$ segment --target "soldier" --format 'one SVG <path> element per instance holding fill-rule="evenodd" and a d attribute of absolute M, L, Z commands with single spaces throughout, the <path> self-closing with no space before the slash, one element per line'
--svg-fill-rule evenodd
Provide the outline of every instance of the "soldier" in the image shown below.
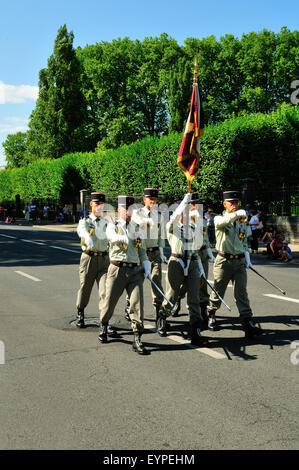
<path fill-rule="evenodd" d="M 100 192 L 92 192 L 90 204 L 91 212 L 87 217 L 80 220 L 76 231 L 81 239 L 81 245 L 83 252 L 81 256 L 79 269 L 80 279 L 80 288 L 77 295 L 77 319 L 76 326 L 79 328 L 85 328 L 84 315 L 84 310 L 89 301 L 94 282 L 96 281 L 98 287 L 99 297 L 99 309 L 101 309 L 101 305 L 105 297 L 105 291 L 106 277 L 109 264 L 108 247 L 108 241 L 106 235 L 106 230 L 108 222 L 103 216 L 103 208 L 105 200 L 105 194 Z"/>
<path fill-rule="evenodd" d="M 198 239 L 195 249 L 197 249 L 201 260 L 206 279 L 208 279 L 208 265 L 209 261 L 214 262 L 215 260 L 211 249 L 207 231 L 207 223 L 206 219 L 201 217 L 197 207 L 199 201 L 198 197 L 198 193 L 192 193 L 192 202 L 190 202 L 190 223 L 194 224 Z M 201 277 L 200 284 L 200 288 L 199 292 L 201 313 L 203 321 L 202 330 L 207 328 L 208 319 L 207 312 L 207 308 L 209 301 L 209 295 L 207 289 L 207 284 Z M 178 301 L 172 313 L 174 317 L 178 316 L 181 306 L 181 299 L 184 298 L 186 291 L 182 288 L 181 288 Z"/>
<path fill-rule="evenodd" d="M 168 240 L 171 248 L 171 256 L 168 263 L 166 295 L 171 302 L 175 304 L 178 298 L 181 286 L 187 290 L 187 302 L 190 316 L 191 338 L 191 344 L 198 346 L 206 346 L 208 343 L 208 339 L 201 336 L 202 318 L 199 303 L 199 298 L 200 278 L 203 274 L 203 267 L 196 248 L 196 236 L 194 223 L 190 221 L 188 212 L 189 210 L 188 203 L 198 201 L 197 193 L 190 193 L 185 195 L 183 200 L 172 215 L 166 227 Z M 162 307 L 158 313 L 157 329 L 159 336 L 166 336 L 167 326 L 166 318 L 171 314 L 171 307 L 165 299 L 162 304 Z"/>
<path fill-rule="evenodd" d="M 218 252 L 214 265 L 214 287 L 223 299 L 228 284 L 231 279 L 234 290 L 234 295 L 239 313 L 245 332 L 245 337 L 250 338 L 262 334 L 263 330 L 255 325 L 252 319 L 252 314 L 246 289 L 247 279 L 246 267 L 252 266 L 248 249 L 247 238 L 251 233 L 250 227 L 246 223 L 246 212 L 242 209 L 238 210 L 238 206 L 240 193 L 237 191 L 224 191 L 223 196 L 224 201 L 223 204 L 225 210 L 221 216 L 216 216 L 214 220 L 215 224 L 216 238 L 216 249 Z M 217 309 L 220 308 L 220 301 L 217 297 L 214 292 L 211 291 L 208 309 L 208 329 L 213 330 L 217 329 L 215 314 Z"/>
<path fill-rule="evenodd" d="M 164 218 L 162 214 L 157 210 L 158 190 L 157 188 L 144 188 L 144 206 L 133 211 L 132 220 L 139 225 L 142 236 L 145 242 L 146 250 L 148 258 L 151 264 L 151 276 L 156 285 L 163 291 L 162 284 L 162 262 L 167 262 L 163 249 L 165 246 L 165 233 Z M 163 297 L 152 284 L 152 295 L 153 305 L 156 311 L 156 319 L 163 300 Z M 127 304 L 125 312 L 125 318 L 130 322 L 129 311 L 130 304 L 127 297 Z"/>
<path fill-rule="evenodd" d="M 134 333 L 133 350 L 140 354 L 146 354 L 147 352 L 141 341 L 141 337 L 143 332 L 143 319 L 144 315 L 143 306 L 143 281 L 145 276 L 151 279 L 151 266 L 146 254 L 145 242 L 141 239 L 138 225 L 131 221 L 131 211 L 130 207 L 134 202 L 134 196 L 118 196 L 118 204 L 119 220 L 114 224 L 110 223 L 107 228 L 107 235 L 110 245 L 110 264 L 108 270 L 105 301 L 101 313 L 101 320 L 99 336 L 99 340 L 103 343 L 107 343 L 107 331 L 108 323 L 114 312 L 116 305 L 125 288 L 129 297 L 131 326 Z M 143 266 L 144 272 L 144 277 L 139 266 L 140 262 Z"/>

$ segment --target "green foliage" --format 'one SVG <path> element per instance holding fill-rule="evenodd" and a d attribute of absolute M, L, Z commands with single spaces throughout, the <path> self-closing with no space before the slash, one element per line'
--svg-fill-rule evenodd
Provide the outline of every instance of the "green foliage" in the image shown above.
<path fill-rule="evenodd" d="M 48 61 L 48 68 L 41 70 L 39 76 L 39 95 L 35 109 L 30 116 L 27 146 L 27 152 L 31 161 L 41 158 L 58 158 L 69 151 L 84 149 L 86 144 L 84 129 L 87 117 L 87 105 L 81 89 L 81 67 L 73 48 L 73 40 L 74 36 L 72 32 L 68 33 L 65 25 L 59 29 L 54 45 L 54 51 Z"/>
<path fill-rule="evenodd" d="M 45 199 L 49 198 L 67 201 L 78 199 L 80 189 L 100 190 L 109 195 L 124 194 L 141 194 L 145 186 L 157 186 L 167 202 L 173 202 L 181 197 L 187 188 L 186 179 L 176 163 L 182 137 L 182 133 L 174 133 L 164 137 L 149 136 L 130 145 L 125 145 L 114 150 L 99 151 L 95 153 L 72 153 L 56 160 L 40 160 L 20 169 L 4 170 L 0 172 L 0 200 L 12 200 L 18 193 L 22 199 L 35 198 Z M 230 188 L 241 188 L 243 178 L 253 178 L 259 188 L 266 190 L 275 187 L 280 187 L 283 182 L 296 183 L 299 170 L 299 108 L 289 105 L 283 105 L 271 114 L 252 114 L 226 120 L 220 124 L 207 126 L 201 142 L 201 160 L 200 173 L 192 184 L 192 190 L 199 192 L 201 200 L 217 204 L 221 199 L 223 190 Z"/>
<path fill-rule="evenodd" d="M 8 135 L 5 141 L 2 145 L 4 149 L 8 168 L 17 168 L 22 166 L 27 163 L 26 160 L 26 152 L 27 132 L 16 132 L 18 133 Z"/>

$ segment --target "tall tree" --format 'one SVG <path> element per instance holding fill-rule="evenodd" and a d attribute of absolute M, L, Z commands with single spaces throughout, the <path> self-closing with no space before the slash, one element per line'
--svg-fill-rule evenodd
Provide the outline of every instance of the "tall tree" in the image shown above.
<path fill-rule="evenodd" d="M 73 47 L 74 35 L 72 31 L 68 33 L 66 24 L 59 29 L 54 45 L 54 51 L 48 61 L 48 68 L 40 70 L 39 79 L 39 94 L 35 108 L 30 117 L 27 147 L 32 160 L 39 158 L 58 158 L 67 152 L 89 150 L 86 146 L 85 131 L 87 112 L 87 105 L 81 89 L 81 66 Z"/>
<path fill-rule="evenodd" d="M 27 163 L 26 158 L 26 150 L 27 132 L 16 132 L 18 133 L 8 135 L 5 141 L 2 145 L 4 149 L 8 168 L 17 168 L 22 166 Z"/>

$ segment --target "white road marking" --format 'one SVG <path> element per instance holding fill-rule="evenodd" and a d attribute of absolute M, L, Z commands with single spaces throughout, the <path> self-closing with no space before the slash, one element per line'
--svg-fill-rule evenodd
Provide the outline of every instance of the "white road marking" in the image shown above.
<path fill-rule="evenodd" d="M 38 242 L 30 240 L 24 239 L 20 239 L 21 241 L 34 244 L 40 245 L 44 245 L 46 244 L 42 242 Z"/>
<path fill-rule="evenodd" d="M 73 250 L 60 247 L 52 245 L 49 245 L 50 248 L 52 248 L 65 251 L 76 253 L 80 253 L 80 251 L 78 250 Z"/>
<path fill-rule="evenodd" d="M 25 273 L 21 271 L 15 271 L 16 273 L 21 275 L 34 281 L 37 282 L 41 281 L 42 280 L 35 277 Z"/>
<path fill-rule="evenodd" d="M 226 356 L 218 352 L 208 348 L 198 348 L 195 346 L 191 345 L 190 341 L 188 341 L 181 337 L 176 335 L 167 335 L 166 338 L 181 344 L 187 345 L 191 348 L 196 350 L 197 351 L 210 356 L 216 359 L 224 359 L 227 357 Z M 144 322 L 144 326 L 148 329 L 153 332 L 156 332 L 156 329 L 152 327 L 152 324 Z"/>
<path fill-rule="evenodd" d="M 9 238 L 15 239 L 18 237 L 12 236 L 1 234 L 0 235 L 1 236 Z"/>
<path fill-rule="evenodd" d="M 289 298 L 290 297 L 281 296 L 273 294 L 262 294 L 265 296 L 274 298 L 282 300 L 285 300 L 290 302 L 299 303 L 299 299 Z"/>

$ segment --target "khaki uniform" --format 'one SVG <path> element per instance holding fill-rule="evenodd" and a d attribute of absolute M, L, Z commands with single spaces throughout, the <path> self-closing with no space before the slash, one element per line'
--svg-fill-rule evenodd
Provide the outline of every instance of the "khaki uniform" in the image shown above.
<path fill-rule="evenodd" d="M 165 237 L 166 235 L 163 215 L 159 211 L 155 210 L 149 211 L 145 206 L 137 210 L 134 210 L 132 216 L 132 220 L 136 223 L 140 225 L 141 236 L 144 241 L 148 258 L 151 263 L 151 275 L 152 279 L 163 292 L 162 283 L 162 267 L 160 253 L 160 248 L 165 248 Z M 164 297 L 157 291 L 152 284 L 152 299 L 154 307 L 157 307 L 161 305 Z M 150 224 L 145 224 L 148 220 L 153 225 L 151 228 Z"/>
<path fill-rule="evenodd" d="M 100 311 L 105 295 L 105 289 L 107 272 L 109 264 L 108 249 L 108 242 L 106 232 L 108 221 L 102 217 L 97 218 L 91 213 L 87 218 L 81 219 L 78 225 L 77 230 L 78 235 L 81 237 L 81 244 L 83 252 L 81 256 L 79 268 L 80 286 L 77 295 L 77 299 L 76 303 L 77 309 L 84 310 L 89 301 L 94 282 L 97 283 L 99 295 L 99 309 Z M 88 250 L 84 243 L 86 237 L 90 237 L 92 241 L 92 247 Z"/>
<path fill-rule="evenodd" d="M 247 238 L 251 233 L 250 227 L 245 223 L 240 223 L 237 221 L 232 222 L 228 214 L 225 212 L 220 216 L 216 216 L 214 220 L 215 224 L 216 244 L 216 249 L 218 252 L 214 265 L 214 287 L 223 299 L 229 281 L 231 280 L 233 285 L 233 291 L 239 313 L 241 317 L 246 318 L 253 316 L 247 293 L 247 278 L 246 265 L 244 255 L 244 251 L 248 251 Z M 220 308 L 221 302 L 217 297 L 214 292 L 211 292 L 209 302 L 208 311 L 209 313 Z M 225 254 L 226 257 L 220 255 L 219 253 Z"/>
<path fill-rule="evenodd" d="M 199 305 L 199 296 L 200 280 L 197 260 L 199 256 L 196 247 L 196 225 L 189 220 L 189 224 L 185 227 L 179 220 L 179 216 L 175 217 L 172 215 L 166 227 L 168 240 L 170 245 L 172 254 L 169 260 L 166 281 L 166 297 L 174 304 L 178 301 L 181 286 L 187 293 L 187 301 L 189 312 L 191 326 L 200 326 L 202 322 L 202 318 Z M 165 299 L 162 304 L 167 317 L 171 312 L 171 307 Z M 186 227 L 188 230 L 188 235 L 186 232 Z"/>
<path fill-rule="evenodd" d="M 107 237 L 109 241 L 109 250 L 110 264 L 108 270 L 106 285 L 106 295 L 101 314 L 100 320 L 103 325 L 107 324 L 112 316 L 118 301 L 126 288 L 130 303 L 130 312 L 131 324 L 133 331 L 142 333 L 144 313 L 143 304 L 143 287 L 144 275 L 140 264 L 147 259 L 146 250 L 144 242 L 140 237 L 139 226 L 132 222 L 127 223 L 121 219 L 115 224 L 109 223 L 107 229 Z M 115 234 L 124 235 L 128 235 L 129 243 L 127 247 L 113 240 Z"/>

